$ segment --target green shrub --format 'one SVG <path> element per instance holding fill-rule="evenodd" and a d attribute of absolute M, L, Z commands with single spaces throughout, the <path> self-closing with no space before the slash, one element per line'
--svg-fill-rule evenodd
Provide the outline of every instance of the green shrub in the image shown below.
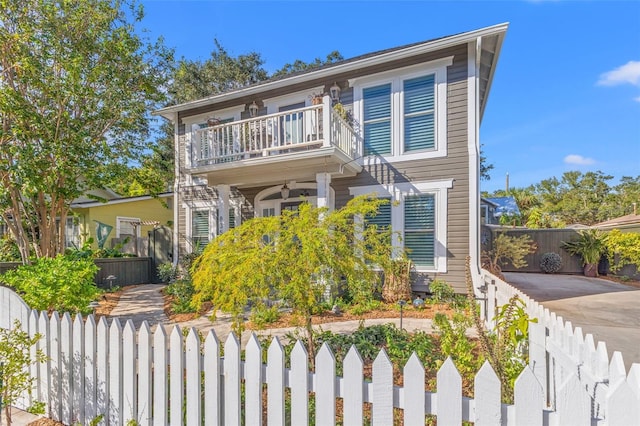
<path fill-rule="evenodd" d="M 624 266 L 630 264 L 635 265 L 640 271 L 640 233 L 636 233 L 632 232 L 624 233 L 617 229 L 610 231 L 606 242 L 607 254 L 611 267 L 611 272 L 616 272 Z"/>
<path fill-rule="evenodd" d="M 57 311 L 88 314 L 93 310 L 87 306 L 100 295 L 100 290 L 95 286 L 94 279 L 98 268 L 91 259 L 83 259 L 71 260 L 61 255 L 55 258 L 39 258 L 30 265 L 23 265 L 14 270 L 6 272 L 0 279 L 20 293 L 22 297 L 31 308 L 44 311 Z"/>
<path fill-rule="evenodd" d="M 165 283 L 171 283 L 175 281 L 178 274 L 178 270 L 172 263 L 168 262 L 162 264 L 157 267 L 157 273 L 159 278 Z"/>
<path fill-rule="evenodd" d="M 6 234 L 0 237 L 0 262 L 16 262 L 21 261 L 21 257 L 20 252 L 18 246 L 15 241 L 11 238 L 9 234 Z"/>
<path fill-rule="evenodd" d="M 187 279 L 179 279 L 168 285 L 165 289 L 165 294 L 174 296 L 174 299 L 172 303 L 172 311 L 175 313 L 192 313 L 197 311 L 196 307 L 192 305 L 192 300 L 194 293 L 194 289 L 192 281 Z"/>
<path fill-rule="evenodd" d="M 480 369 L 484 358 L 473 351 L 477 346 L 466 334 L 466 329 L 472 325 L 472 319 L 459 312 L 456 312 L 450 322 L 447 316 L 441 313 L 437 313 L 434 317 L 433 322 L 434 328 L 440 333 L 440 349 L 444 358 L 450 355 L 462 377 L 469 381 L 473 381 L 473 375 Z"/>
<path fill-rule="evenodd" d="M 256 305 L 252 310 L 251 314 L 250 319 L 255 326 L 259 328 L 264 328 L 268 324 L 276 322 L 280 317 L 280 312 L 278 306 L 276 305 L 269 307 L 262 305 Z"/>
<path fill-rule="evenodd" d="M 453 301 L 455 294 L 453 287 L 443 280 L 435 279 L 429 283 L 429 290 L 432 296 L 431 297 L 432 302 L 439 304 L 445 303 L 449 303 Z"/>

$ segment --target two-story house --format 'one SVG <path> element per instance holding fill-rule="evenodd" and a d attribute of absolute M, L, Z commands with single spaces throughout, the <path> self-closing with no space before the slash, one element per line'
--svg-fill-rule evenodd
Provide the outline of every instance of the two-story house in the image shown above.
<path fill-rule="evenodd" d="M 156 111 L 175 125 L 176 180 L 174 201 L 175 259 L 240 223 L 255 216 L 277 215 L 285 209 L 294 209 L 304 200 L 332 209 L 339 208 L 355 195 L 375 193 L 394 202 L 382 209 L 375 222 L 390 226 L 397 234 L 394 244 L 406 247 L 419 273 L 413 289 L 424 291 L 429 280 L 437 275 L 464 292 L 465 258 L 471 255 L 474 275 L 479 269 L 479 130 L 500 51 L 508 24 L 499 25 L 372 53 Z"/>

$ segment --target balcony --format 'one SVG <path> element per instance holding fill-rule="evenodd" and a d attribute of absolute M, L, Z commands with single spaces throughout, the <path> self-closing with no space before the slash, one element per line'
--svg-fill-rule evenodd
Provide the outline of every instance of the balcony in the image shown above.
<path fill-rule="evenodd" d="M 315 173 L 324 172 L 342 176 L 353 176 L 362 169 L 354 160 L 360 156 L 361 144 L 353 128 L 331 108 L 329 98 L 325 97 L 322 104 L 269 115 L 192 130 L 190 137 L 191 154 L 190 173 L 197 176 L 206 176 L 210 185 L 223 184 L 246 186 L 262 183 L 280 182 L 284 180 L 315 180 Z"/>

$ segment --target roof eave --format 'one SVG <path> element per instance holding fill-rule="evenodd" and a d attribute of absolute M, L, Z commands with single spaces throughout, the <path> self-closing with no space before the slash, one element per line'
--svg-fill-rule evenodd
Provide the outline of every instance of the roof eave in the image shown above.
<path fill-rule="evenodd" d="M 509 23 L 502 23 L 496 25 L 431 41 L 416 45 L 351 62 L 348 62 L 327 68 L 266 83 L 248 87 L 231 92 L 214 95 L 201 99 L 163 108 L 152 112 L 153 115 L 158 115 L 170 120 L 175 119 L 177 112 L 202 107 L 223 99 L 227 100 L 257 94 L 268 90 L 281 88 L 294 84 L 331 76 L 339 73 L 392 61 L 401 58 L 430 52 L 473 41 L 480 37 L 495 35 L 499 36 L 498 46 L 494 61 L 495 65 L 504 34 L 508 27 Z M 488 84 L 490 86 L 493 73 L 492 69 Z M 481 110 L 485 109 L 483 104 Z"/>

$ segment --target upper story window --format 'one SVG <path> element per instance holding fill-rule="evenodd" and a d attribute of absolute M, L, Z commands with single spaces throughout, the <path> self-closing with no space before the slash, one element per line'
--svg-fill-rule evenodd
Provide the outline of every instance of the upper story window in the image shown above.
<path fill-rule="evenodd" d="M 349 82 L 354 88 L 354 110 L 356 122 L 362 123 L 363 153 L 366 162 L 376 161 L 374 157 L 382 157 L 388 161 L 403 161 L 415 159 L 443 157 L 447 155 L 447 67 L 453 63 L 453 57 L 448 57 L 426 63 L 373 75 L 353 79 Z"/>
<path fill-rule="evenodd" d="M 364 127 L 364 155 L 376 155 L 391 154 L 391 83 L 379 86 L 363 89 L 364 111 L 363 121 Z"/>
<path fill-rule="evenodd" d="M 403 88 L 404 100 L 403 104 L 404 122 L 404 152 L 426 150 L 435 148 L 435 89 L 435 79 L 433 75 L 403 80 Z"/>

